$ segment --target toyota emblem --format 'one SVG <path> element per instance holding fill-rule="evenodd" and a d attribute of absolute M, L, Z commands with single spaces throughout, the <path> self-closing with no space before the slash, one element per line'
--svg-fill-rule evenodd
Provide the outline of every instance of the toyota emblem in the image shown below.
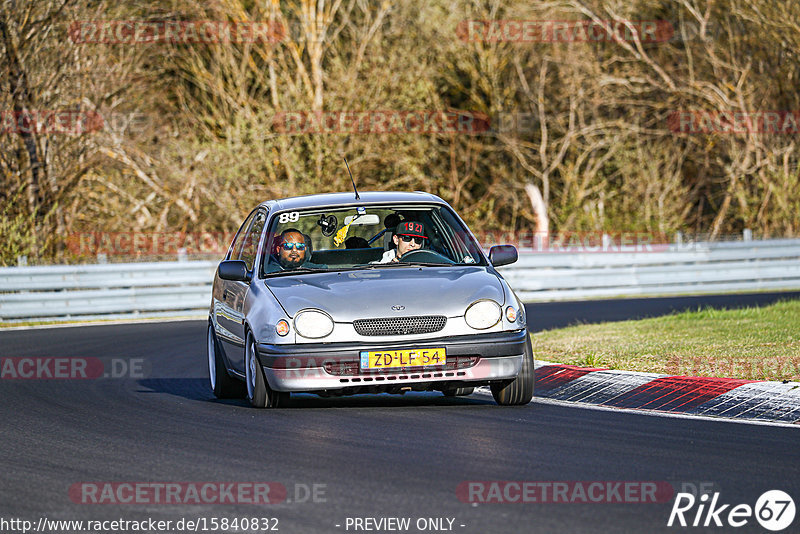
<path fill-rule="evenodd" d="M 405 306 L 401 305 L 394 305 L 390 308 L 394 311 L 401 311 L 405 309 Z"/>

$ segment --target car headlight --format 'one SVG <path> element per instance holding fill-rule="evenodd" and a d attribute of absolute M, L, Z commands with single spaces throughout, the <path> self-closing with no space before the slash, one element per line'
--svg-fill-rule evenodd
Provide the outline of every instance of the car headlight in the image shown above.
<path fill-rule="evenodd" d="M 321 338 L 327 336 L 332 332 L 334 325 L 332 318 L 327 314 L 318 310 L 305 310 L 298 313 L 294 319 L 294 324 L 296 332 L 303 337 L 313 339 Z"/>
<path fill-rule="evenodd" d="M 501 317 L 501 309 L 500 305 L 493 301 L 489 300 L 481 300 L 472 304 L 466 311 L 465 316 L 465 320 L 469 326 L 475 329 L 481 330 L 489 328 L 497 324 Z"/>

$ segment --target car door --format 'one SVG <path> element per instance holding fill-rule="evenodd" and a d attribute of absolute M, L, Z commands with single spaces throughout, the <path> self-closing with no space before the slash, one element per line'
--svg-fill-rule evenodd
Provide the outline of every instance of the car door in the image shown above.
<path fill-rule="evenodd" d="M 244 307 L 250 285 L 246 282 L 236 281 L 225 281 L 223 294 L 224 300 L 225 317 L 221 319 L 221 323 L 228 332 L 229 336 L 224 342 L 226 345 L 225 349 L 230 364 L 237 371 L 244 373 Z M 244 261 L 249 271 L 253 271 L 255 264 L 259 242 L 264 229 L 268 212 L 264 209 L 258 209 L 253 215 L 251 224 L 245 233 L 238 251 L 234 248 L 230 259 L 238 259 Z"/>
<path fill-rule="evenodd" d="M 231 304 L 231 296 L 236 283 L 216 277 L 213 293 L 213 310 L 217 336 L 220 346 L 229 362 L 234 362 L 243 349 L 241 339 L 235 335 L 237 318 Z M 231 244 L 225 259 L 237 259 L 240 255 L 245 238 L 258 210 L 254 210 L 243 222 Z"/>

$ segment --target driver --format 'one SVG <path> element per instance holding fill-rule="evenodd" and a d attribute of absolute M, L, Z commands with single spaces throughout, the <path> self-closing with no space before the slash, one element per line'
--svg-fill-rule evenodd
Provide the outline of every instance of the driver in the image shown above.
<path fill-rule="evenodd" d="M 413 221 L 403 221 L 396 228 L 392 239 L 396 247 L 385 252 L 380 260 L 371 263 L 380 264 L 394 262 L 398 262 L 403 255 L 414 250 L 421 249 L 426 239 L 424 225 L 421 223 Z"/>
<path fill-rule="evenodd" d="M 301 267 L 306 268 L 326 268 L 326 265 L 317 264 L 307 261 L 310 256 L 310 239 L 298 230 L 293 228 L 290 228 L 283 231 L 278 238 L 277 253 L 277 260 L 283 270 L 293 270 Z"/>

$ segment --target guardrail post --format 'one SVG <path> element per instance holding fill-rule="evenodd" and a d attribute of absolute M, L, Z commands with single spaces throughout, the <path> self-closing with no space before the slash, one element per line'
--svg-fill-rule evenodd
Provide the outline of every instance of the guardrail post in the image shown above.
<path fill-rule="evenodd" d="M 744 229 L 743 232 L 743 241 L 747 242 L 752 241 L 752 230 L 750 229 Z"/>

